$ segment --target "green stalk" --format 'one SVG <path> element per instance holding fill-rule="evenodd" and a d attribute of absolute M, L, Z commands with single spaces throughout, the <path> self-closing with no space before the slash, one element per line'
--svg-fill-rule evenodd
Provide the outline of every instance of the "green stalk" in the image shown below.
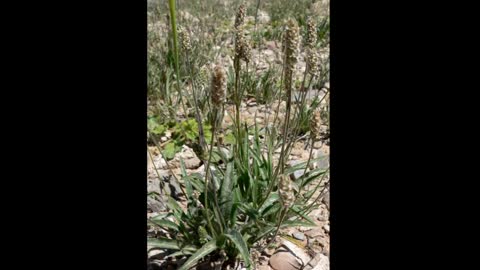
<path fill-rule="evenodd" d="M 216 131 L 216 126 L 215 121 L 213 121 L 212 126 L 212 135 L 209 152 L 209 156 L 207 164 L 206 163 L 205 182 L 204 180 L 205 186 L 204 195 L 205 195 L 204 199 L 204 203 L 206 218 L 210 229 L 213 234 L 217 234 L 215 232 L 208 213 L 208 176 L 210 172 L 211 158 L 212 158 L 214 139 L 214 135 Z M 217 110 L 218 109 L 214 108 L 213 115 L 215 120 L 217 116 Z"/>
<path fill-rule="evenodd" d="M 183 108 L 185 115 L 187 116 L 187 112 L 185 104 L 184 104 L 181 90 L 180 85 L 179 62 L 178 57 L 179 59 L 178 46 L 178 37 L 176 19 L 176 11 L 175 0 L 169 0 L 170 18 L 173 36 L 174 50 L 174 57 L 175 69 L 176 75 L 177 89 L 179 96 L 180 102 Z"/>
<path fill-rule="evenodd" d="M 195 117 L 198 125 L 199 131 L 199 140 L 201 148 L 202 148 L 202 155 L 204 155 L 203 153 L 205 153 L 206 149 L 206 145 L 203 126 L 202 121 L 199 110 L 199 107 L 197 103 L 197 96 L 194 83 L 193 76 L 193 66 L 189 64 L 191 63 L 189 61 L 188 52 L 186 52 L 186 58 L 187 66 L 191 66 L 190 73 L 190 79 L 192 87 L 193 97 L 195 109 Z M 203 156 L 201 157 L 202 161 L 205 161 Z"/>

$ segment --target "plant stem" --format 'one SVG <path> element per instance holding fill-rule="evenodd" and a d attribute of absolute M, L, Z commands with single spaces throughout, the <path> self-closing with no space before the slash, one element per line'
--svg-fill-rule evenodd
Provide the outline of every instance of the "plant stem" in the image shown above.
<path fill-rule="evenodd" d="M 194 104 L 195 108 L 195 117 L 198 125 L 199 131 L 199 139 L 200 145 L 202 149 L 202 158 L 201 156 L 202 161 L 205 161 L 203 156 L 203 152 L 204 154 L 206 150 L 206 143 L 205 139 L 203 126 L 202 121 L 199 110 L 199 107 L 197 103 L 197 96 L 194 83 L 193 76 L 193 66 L 189 64 L 191 63 L 189 62 L 188 51 L 186 55 L 187 66 L 191 66 L 190 73 L 190 77 L 193 95 Z"/>
<path fill-rule="evenodd" d="M 205 196 L 204 201 L 205 212 L 207 221 L 211 231 L 216 236 L 214 229 L 209 217 L 208 210 L 208 177 L 210 172 L 210 168 L 212 155 L 213 150 L 214 138 L 213 134 L 215 133 L 216 129 L 215 121 L 213 121 L 212 126 L 212 135 L 209 152 L 209 156 L 207 164 L 206 163 L 205 182 L 204 180 L 205 185 L 204 196 Z M 217 115 L 217 110 L 218 109 L 214 108 L 213 115 L 215 120 Z"/>
<path fill-rule="evenodd" d="M 178 48 L 178 37 L 176 19 L 176 13 L 175 0 L 169 0 L 170 18 L 172 31 L 173 33 L 174 56 L 175 68 L 176 76 L 177 88 L 180 102 L 184 111 L 185 116 L 187 116 L 188 112 L 186 107 L 183 101 L 183 97 L 182 92 L 180 86 L 179 62 L 178 57 L 179 59 Z"/>

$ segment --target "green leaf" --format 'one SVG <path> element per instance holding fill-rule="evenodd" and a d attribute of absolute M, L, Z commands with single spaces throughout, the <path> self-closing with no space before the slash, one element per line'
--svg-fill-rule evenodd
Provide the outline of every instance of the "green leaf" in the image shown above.
<path fill-rule="evenodd" d="M 297 220 L 293 221 L 284 221 L 280 227 L 282 228 L 291 227 L 301 226 L 306 227 L 315 227 L 318 225 L 314 223 L 313 224 L 309 222 Z"/>
<path fill-rule="evenodd" d="M 172 142 L 167 143 L 164 150 L 162 154 L 163 154 L 166 159 L 169 160 L 173 159 L 175 154 L 175 142 L 171 141 Z"/>
<path fill-rule="evenodd" d="M 179 269 L 180 270 L 186 270 L 193 266 L 196 262 L 215 250 L 217 249 L 216 240 L 217 239 L 213 239 L 199 249 L 191 256 L 189 258 Z"/>
<path fill-rule="evenodd" d="M 173 222 L 170 221 L 165 219 L 164 217 L 160 217 L 160 218 L 157 216 L 153 218 L 149 220 L 147 220 L 154 224 L 161 227 L 166 228 L 173 229 L 178 231 L 178 225 Z"/>
<path fill-rule="evenodd" d="M 153 134 L 159 135 L 163 135 L 164 133 L 167 129 L 164 125 L 159 125 L 155 127 L 152 131 Z"/>
<path fill-rule="evenodd" d="M 267 226 L 265 227 L 256 235 L 255 242 L 262 238 L 271 232 L 273 232 L 274 231 L 276 227 L 274 226 Z"/>
<path fill-rule="evenodd" d="M 264 212 L 263 211 L 263 216 L 266 217 L 274 213 L 277 213 L 282 210 L 282 208 L 280 204 L 281 203 L 275 203 L 270 207 L 266 208 Z"/>
<path fill-rule="evenodd" d="M 179 205 L 173 198 L 169 197 L 168 197 L 167 201 L 167 205 L 170 210 L 172 210 L 174 215 L 178 222 L 182 220 L 182 214 L 184 213 L 180 206 Z"/>
<path fill-rule="evenodd" d="M 192 199 L 193 197 L 193 193 L 192 186 L 189 179 L 187 179 L 187 175 L 186 168 L 184 161 L 182 157 L 180 157 L 180 161 L 181 169 L 182 179 L 185 184 L 186 188 L 186 192 L 189 199 Z"/>
<path fill-rule="evenodd" d="M 267 198 L 263 204 L 259 209 L 259 212 L 262 213 L 263 213 L 264 210 L 275 203 L 276 202 L 280 200 L 278 193 L 279 192 L 274 192 L 276 193 L 270 193 L 269 197 Z"/>
<path fill-rule="evenodd" d="M 157 127 L 159 126 L 159 125 L 154 117 L 147 119 L 147 124 L 148 130 L 152 132 L 153 134 L 153 130 Z"/>
<path fill-rule="evenodd" d="M 234 133 L 228 133 L 224 138 L 225 144 L 235 144 L 236 140 L 234 135 L 232 134 Z"/>
<path fill-rule="evenodd" d="M 196 251 L 195 250 L 193 251 L 182 249 L 182 250 L 175 252 L 165 257 L 165 258 L 169 258 L 179 256 L 191 255 L 192 254 Z"/>
<path fill-rule="evenodd" d="M 246 243 L 239 232 L 236 230 L 230 230 L 229 233 L 225 234 L 225 236 L 231 240 L 235 245 L 239 251 L 242 257 L 247 265 L 246 267 L 249 269 L 251 268 L 251 264 L 250 260 L 248 247 Z"/>
<path fill-rule="evenodd" d="M 301 210 L 297 207 L 299 206 L 295 205 L 289 209 L 294 212 L 298 215 L 302 217 L 304 219 L 312 224 L 316 225 L 315 224 L 315 222 L 309 217 L 301 212 Z"/>
<path fill-rule="evenodd" d="M 178 244 L 177 240 L 175 240 L 164 238 L 148 238 L 147 241 L 147 245 L 149 248 L 150 249 L 155 248 L 168 249 L 179 250 L 180 248 Z"/>
<path fill-rule="evenodd" d="M 203 176 L 199 173 L 193 173 L 183 178 L 183 179 L 186 184 L 189 180 L 190 181 L 194 189 L 201 192 L 204 190 L 204 183 Z"/>
<path fill-rule="evenodd" d="M 311 171 L 307 174 L 302 175 L 297 181 L 296 179 L 296 183 L 303 185 L 301 186 L 303 187 L 307 186 L 309 183 L 317 179 L 322 175 L 326 173 L 328 169 L 318 168 L 316 169 Z"/>
<path fill-rule="evenodd" d="M 228 219 L 232 207 L 232 203 L 233 197 L 232 199 L 233 183 L 233 162 L 228 162 L 225 174 L 224 179 L 221 185 L 220 196 L 220 202 L 222 211 L 225 219 Z"/>

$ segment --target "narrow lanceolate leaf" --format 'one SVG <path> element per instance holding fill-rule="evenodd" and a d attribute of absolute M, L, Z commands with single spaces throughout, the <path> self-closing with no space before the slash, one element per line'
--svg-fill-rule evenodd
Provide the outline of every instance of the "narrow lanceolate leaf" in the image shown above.
<path fill-rule="evenodd" d="M 147 241 L 147 247 L 148 245 L 149 249 L 154 248 L 168 249 L 179 250 L 180 248 L 177 241 L 175 240 L 164 238 L 148 238 Z"/>
<path fill-rule="evenodd" d="M 275 226 L 271 225 L 269 226 L 268 226 L 264 228 L 255 236 L 256 238 L 255 237 L 255 242 L 262 238 L 268 234 L 274 231 L 275 230 Z"/>
<path fill-rule="evenodd" d="M 296 204 L 295 206 L 293 206 L 290 210 L 294 212 L 300 216 L 304 219 L 312 224 L 316 224 L 315 223 L 311 218 L 304 214 L 302 212 L 298 207 Z"/>
<path fill-rule="evenodd" d="M 214 239 L 207 243 L 199 249 L 191 256 L 189 258 L 179 269 L 180 270 L 186 270 L 193 266 L 196 262 L 215 250 L 217 249 L 216 240 L 217 239 Z"/>
<path fill-rule="evenodd" d="M 318 226 L 314 223 L 312 224 L 313 223 L 306 221 L 302 221 L 297 220 L 293 221 L 284 221 L 280 227 L 282 228 L 291 227 L 299 226 L 308 227 L 314 227 Z"/>
<path fill-rule="evenodd" d="M 226 171 L 221 188 L 220 193 L 220 206 L 224 215 L 225 220 L 228 220 L 232 209 L 232 204 L 233 200 L 232 196 L 233 186 L 233 173 L 232 175 L 233 167 L 233 162 L 229 162 L 227 165 Z"/>
<path fill-rule="evenodd" d="M 185 164 L 183 158 L 180 157 L 180 162 L 181 168 L 182 178 L 185 184 L 186 188 L 187 195 L 189 199 L 192 199 L 193 197 L 193 192 L 192 185 L 190 181 L 190 179 L 186 179 L 187 175 Z"/>
<path fill-rule="evenodd" d="M 185 250 L 181 250 L 176 252 L 175 252 L 165 257 L 165 258 L 169 258 L 173 257 L 180 256 L 190 255 L 194 253 L 193 251 Z"/>
<path fill-rule="evenodd" d="M 304 169 L 308 163 L 305 161 L 285 169 L 285 174 L 289 174 L 294 172 L 298 170 Z M 310 163 L 314 163 L 326 158 L 325 156 L 323 156 L 313 159 L 310 160 Z M 313 170 L 312 172 L 314 172 Z"/>
<path fill-rule="evenodd" d="M 279 197 L 278 192 L 274 192 L 276 193 L 270 193 L 269 197 L 267 198 L 263 204 L 259 209 L 259 213 L 263 213 L 263 211 L 276 202 L 280 200 Z"/>
<path fill-rule="evenodd" d="M 178 225 L 173 222 L 170 221 L 165 219 L 164 217 L 155 217 L 149 220 L 148 221 L 153 224 L 159 226 L 163 228 L 167 228 L 175 230 L 179 231 L 178 230 Z"/>
<path fill-rule="evenodd" d="M 247 265 L 247 269 L 251 269 L 251 265 L 248 248 L 246 243 L 242 237 L 242 235 L 236 230 L 230 230 L 229 233 L 225 234 L 225 236 L 231 240 L 235 245 L 240 252 L 241 255 L 244 260 L 246 265 Z"/>

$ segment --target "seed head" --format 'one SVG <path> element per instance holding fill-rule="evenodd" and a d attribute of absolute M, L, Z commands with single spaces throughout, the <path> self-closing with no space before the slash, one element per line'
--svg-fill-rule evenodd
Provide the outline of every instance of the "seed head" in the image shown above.
<path fill-rule="evenodd" d="M 319 58 L 318 54 L 315 50 L 314 48 L 307 48 L 307 59 L 308 73 L 312 76 L 316 76 L 319 72 Z"/>
<path fill-rule="evenodd" d="M 245 16 L 245 5 L 243 4 L 242 3 L 239 7 L 238 11 L 236 15 L 235 22 L 234 26 L 236 29 L 244 24 Z"/>
<path fill-rule="evenodd" d="M 292 205 L 295 199 L 293 192 L 293 188 L 291 182 L 291 181 L 287 176 L 283 175 L 281 175 L 279 181 L 279 191 L 283 206 L 288 207 Z"/>
<path fill-rule="evenodd" d="M 311 135 L 314 140 L 320 135 L 321 129 L 321 114 L 319 110 L 315 110 L 314 114 L 313 115 L 310 120 L 310 127 Z"/>
<path fill-rule="evenodd" d="M 297 61 L 298 50 L 299 36 L 299 30 L 296 21 L 289 19 L 287 23 L 287 25 L 285 33 L 285 45 L 286 65 L 287 69 L 293 70 Z"/>
<path fill-rule="evenodd" d="M 214 69 L 212 80 L 211 99 L 214 106 L 218 106 L 222 105 L 225 101 L 226 93 L 226 85 L 227 87 L 226 75 L 223 67 L 219 65 L 216 65 Z"/>
<path fill-rule="evenodd" d="M 317 27 L 315 21 L 311 18 L 309 18 L 307 22 L 307 28 L 306 43 L 306 47 L 310 48 L 314 48 L 316 44 L 317 40 L 317 31 L 316 33 Z"/>
<path fill-rule="evenodd" d="M 249 62 L 249 60 L 251 56 L 251 47 L 248 41 L 247 40 L 245 31 L 243 26 L 239 26 L 236 30 L 235 35 L 235 54 L 238 59 L 241 59 L 245 61 L 245 62 Z"/>
<path fill-rule="evenodd" d="M 206 65 L 205 65 L 201 67 L 196 77 L 196 80 L 195 80 L 197 87 L 201 88 L 199 89 L 204 89 L 208 86 L 209 78 L 209 73 L 208 69 Z"/>
<path fill-rule="evenodd" d="M 293 20 L 289 18 L 285 31 L 284 45 L 285 61 L 285 88 L 288 96 L 291 92 L 293 72 L 295 68 L 295 64 L 297 63 L 298 48 L 299 34 L 298 36 L 299 31 L 297 23 Z"/>
<path fill-rule="evenodd" d="M 182 50 L 186 51 L 184 52 L 188 52 L 190 51 L 192 47 L 191 46 L 190 35 L 186 29 L 182 27 L 179 27 L 179 35 L 181 42 Z"/>

